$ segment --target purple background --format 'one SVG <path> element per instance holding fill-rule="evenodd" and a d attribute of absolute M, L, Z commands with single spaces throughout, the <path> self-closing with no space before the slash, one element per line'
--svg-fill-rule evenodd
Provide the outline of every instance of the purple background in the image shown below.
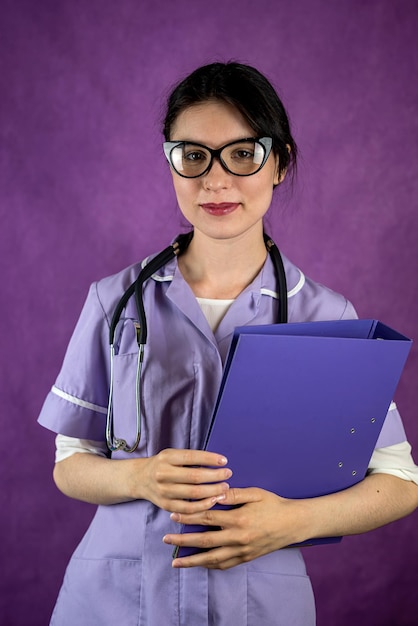
<path fill-rule="evenodd" d="M 44 626 L 47 622 L 70 554 L 84 531 L 95 508 L 63 497 L 52 484 L 54 436 L 35 424 L 42 402 L 56 375 L 90 282 L 119 269 L 162 247 L 182 228 L 161 146 L 160 123 L 162 104 L 173 82 L 202 63 L 233 58 L 254 64 L 271 78 L 288 107 L 301 153 L 299 174 L 294 191 L 283 189 L 275 196 L 268 227 L 283 251 L 310 276 L 342 292 L 354 302 L 361 316 L 378 318 L 413 338 L 418 338 L 417 259 L 418 192 L 417 39 L 418 6 L 415 0 L 293 0 L 172 1 L 156 0 L 2 0 L 0 16 L 0 111 L 2 318 L 1 428 L 2 452 L 0 623 L 5 625 Z M 340 546 L 312 548 L 306 555 L 316 591 L 319 626 L 410 626 L 418 624 L 418 511 L 410 517 L 367 535 L 345 539 Z M 418 449 L 418 425 L 415 418 L 418 404 L 418 358 L 414 347 L 396 396 L 411 443 Z"/>

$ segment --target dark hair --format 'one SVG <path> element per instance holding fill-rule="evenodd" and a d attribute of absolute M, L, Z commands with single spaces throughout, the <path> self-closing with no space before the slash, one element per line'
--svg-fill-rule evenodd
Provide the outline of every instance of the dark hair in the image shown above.
<path fill-rule="evenodd" d="M 175 120 L 182 111 L 193 105 L 212 100 L 218 100 L 226 102 L 236 107 L 247 121 L 258 137 L 269 136 L 273 141 L 272 150 L 279 160 L 279 175 L 288 169 L 296 170 L 297 146 L 291 134 L 288 117 L 284 107 L 274 88 L 263 74 L 256 69 L 250 66 L 234 62 L 223 63 L 217 62 L 198 68 L 175 87 L 168 99 L 163 128 L 163 133 L 166 141 L 170 140 L 170 133 Z"/>

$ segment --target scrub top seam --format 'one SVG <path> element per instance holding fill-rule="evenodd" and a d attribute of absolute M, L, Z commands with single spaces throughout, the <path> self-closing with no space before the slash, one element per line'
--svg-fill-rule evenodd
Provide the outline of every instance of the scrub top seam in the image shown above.
<path fill-rule="evenodd" d="M 93 285 L 94 287 L 97 301 L 102 311 L 103 316 L 108 326 L 109 329 L 111 324 L 111 323 L 104 306 L 101 300 L 99 293 L 99 284 L 97 280 Z"/>

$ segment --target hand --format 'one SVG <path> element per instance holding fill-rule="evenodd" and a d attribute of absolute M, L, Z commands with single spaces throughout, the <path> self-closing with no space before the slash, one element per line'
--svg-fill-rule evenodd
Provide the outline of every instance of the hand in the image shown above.
<path fill-rule="evenodd" d="M 226 569 L 308 538 L 308 533 L 302 500 L 288 500 L 267 491 L 258 488 L 236 489 L 231 487 L 221 505 L 240 505 L 236 508 L 208 510 L 197 513 L 185 513 L 175 512 L 170 518 L 179 523 L 221 527 L 221 530 L 167 535 L 162 539 L 165 543 L 181 546 L 192 546 L 208 550 L 198 554 L 173 560 L 172 567 L 190 567 L 201 566 L 211 569 Z"/>
<path fill-rule="evenodd" d="M 149 500 L 159 507 L 170 512 L 175 511 L 179 513 L 191 514 L 207 510 L 223 499 L 230 486 L 225 482 L 232 474 L 231 470 L 225 467 L 227 461 L 225 457 L 215 453 L 198 450 L 165 449 L 158 454 L 148 458 L 141 476 L 141 497 Z"/>

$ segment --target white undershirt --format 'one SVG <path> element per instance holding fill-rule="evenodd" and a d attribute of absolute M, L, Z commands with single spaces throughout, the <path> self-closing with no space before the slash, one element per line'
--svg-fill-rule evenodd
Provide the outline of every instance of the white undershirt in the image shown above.
<path fill-rule="evenodd" d="M 219 325 L 219 324 L 234 301 L 233 299 L 212 299 L 196 297 L 197 300 L 207 320 L 212 331 L 215 333 Z"/>
<path fill-rule="evenodd" d="M 368 473 L 387 473 L 403 479 L 412 481 L 418 484 L 418 468 L 415 464 L 411 454 L 411 445 L 406 441 L 401 443 L 375 450 L 370 461 Z M 109 454 L 105 442 L 74 438 L 58 434 L 56 438 L 56 450 L 55 461 L 59 462 L 77 453 L 88 453 L 105 457 Z M 196 298 L 213 332 L 215 332 L 224 316 L 234 300 Z"/>

